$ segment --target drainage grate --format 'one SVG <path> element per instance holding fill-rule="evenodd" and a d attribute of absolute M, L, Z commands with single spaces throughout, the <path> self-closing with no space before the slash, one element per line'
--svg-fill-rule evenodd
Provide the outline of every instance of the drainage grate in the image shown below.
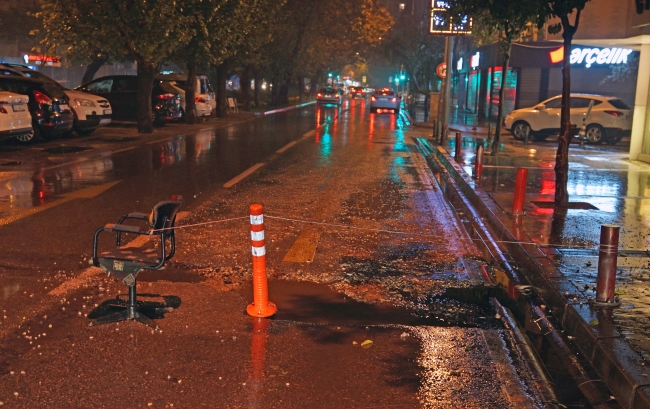
<path fill-rule="evenodd" d="M 598 208 L 589 203 L 583 202 L 570 202 L 567 207 L 568 209 L 591 210 L 599 210 Z M 540 208 L 553 209 L 555 206 L 554 202 L 542 201 L 531 201 L 534 205 Z"/>
<path fill-rule="evenodd" d="M 91 149 L 91 148 L 86 147 L 68 146 L 62 146 L 58 147 L 43 149 L 45 151 L 52 154 L 61 154 L 74 153 L 83 151 Z"/>
<path fill-rule="evenodd" d="M 102 138 L 97 139 L 103 142 L 112 143 L 116 143 L 133 142 L 138 140 L 141 138 L 133 137 L 106 137 Z"/>

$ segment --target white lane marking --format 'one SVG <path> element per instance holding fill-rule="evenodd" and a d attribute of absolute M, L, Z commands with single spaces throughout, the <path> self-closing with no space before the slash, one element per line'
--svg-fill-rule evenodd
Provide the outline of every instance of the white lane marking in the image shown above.
<path fill-rule="evenodd" d="M 234 178 L 227 182 L 222 186 L 225 188 L 230 188 L 244 179 L 250 175 L 263 166 L 264 166 L 264 163 L 257 163 Z"/>
<path fill-rule="evenodd" d="M 146 145 L 156 144 L 159 143 L 163 142 L 167 142 L 171 141 L 172 138 L 170 137 L 171 138 L 166 138 L 158 140 L 147 142 L 146 141 Z"/>
<path fill-rule="evenodd" d="M 297 144 L 297 141 L 293 141 L 287 144 L 283 147 L 277 150 L 276 153 L 282 153 L 290 148 L 296 144 Z"/>
<path fill-rule="evenodd" d="M 316 130 L 312 130 L 308 132 L 303 135 L 303 138 L 307 138 L 315 135 Z"/>

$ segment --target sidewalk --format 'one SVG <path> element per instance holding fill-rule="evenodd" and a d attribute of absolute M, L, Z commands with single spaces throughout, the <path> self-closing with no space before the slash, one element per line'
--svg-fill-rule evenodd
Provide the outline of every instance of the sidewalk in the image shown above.
<path fill-rule="evenodd" d="M 646 363 L 650 358 L 650 291 L 646 283 L 650 280 L 649 248 L 650 200 L 650 164 L 628 160 L 627 146 L 586 146 L 583 150 L 576 144 L 571 144 L 568 190 L 573 208 L 556 212 L 552 205 L 555 189 L 555 153 L 558 139 L 550 138 L 544 142 L 530 142 L 528 146 L 503 133 L 498 156 L 484 155 L 483 177 L 478 181 L 472 179 L 477 141 L 486 138 L 487 129 L 479 126 L 474 132 L 471 126 L 451 126 L 451 130 L 463 132 L 461 160 L 453 158 L 456 147 L 455 139 L 451 134 L 444 147 L 436 146 L 431 137 L 431 125 L 420 123 L 434 156 L 442 163 L 468 199 L 486 221 L 527 281 L 535 287 L 566 332 L 582 353 L 592 364 L 623 408 L 650 408 L 650 369 Z M 622 301 L 621 307 L 613 309 L 596 309 L 589 304 L 595 297 L 600 227 L 603 223 L 620 225 L 619 255 L 616 293 Z M 516 168 L 528 168 L 527 190 L 523 216 L 513 216 L 512 209 Z"/>

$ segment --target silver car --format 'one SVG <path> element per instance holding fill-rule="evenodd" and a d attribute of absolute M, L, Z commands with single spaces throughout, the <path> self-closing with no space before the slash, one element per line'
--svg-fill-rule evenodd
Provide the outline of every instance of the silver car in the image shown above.
<path fill-rule="evenodd" d="M 370 99 L 370 112 L 377 112 L 380 110 L 391 110 L 395 113 L 399 113 L 400 107 L 401 99 L 395 92 L 388 88 L 383 88 L 373 92 Z"/>
<path fill-rule="evenodd" d="M 331 103 L 340 105 L 342 102 L 342 95 L 337 89 L 333 88 L 323 88 L 317 92 L 317 103 Z"/>

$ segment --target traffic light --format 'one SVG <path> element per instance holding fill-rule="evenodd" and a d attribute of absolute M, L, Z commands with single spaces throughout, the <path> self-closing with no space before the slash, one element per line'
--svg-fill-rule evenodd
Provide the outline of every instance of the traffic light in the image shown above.
<path fill-rule="evenodd" d="M 332 78 L 332 73 L 330 73 L 332 72 L 328 73 L 328 77 L 331 78 Z"/>
<path fill-rule="evenodd" d="M 404 80 L 405 79 L 405 75 L 403 74 L 401 74 L 400 77 L 401 80 Z"/>

